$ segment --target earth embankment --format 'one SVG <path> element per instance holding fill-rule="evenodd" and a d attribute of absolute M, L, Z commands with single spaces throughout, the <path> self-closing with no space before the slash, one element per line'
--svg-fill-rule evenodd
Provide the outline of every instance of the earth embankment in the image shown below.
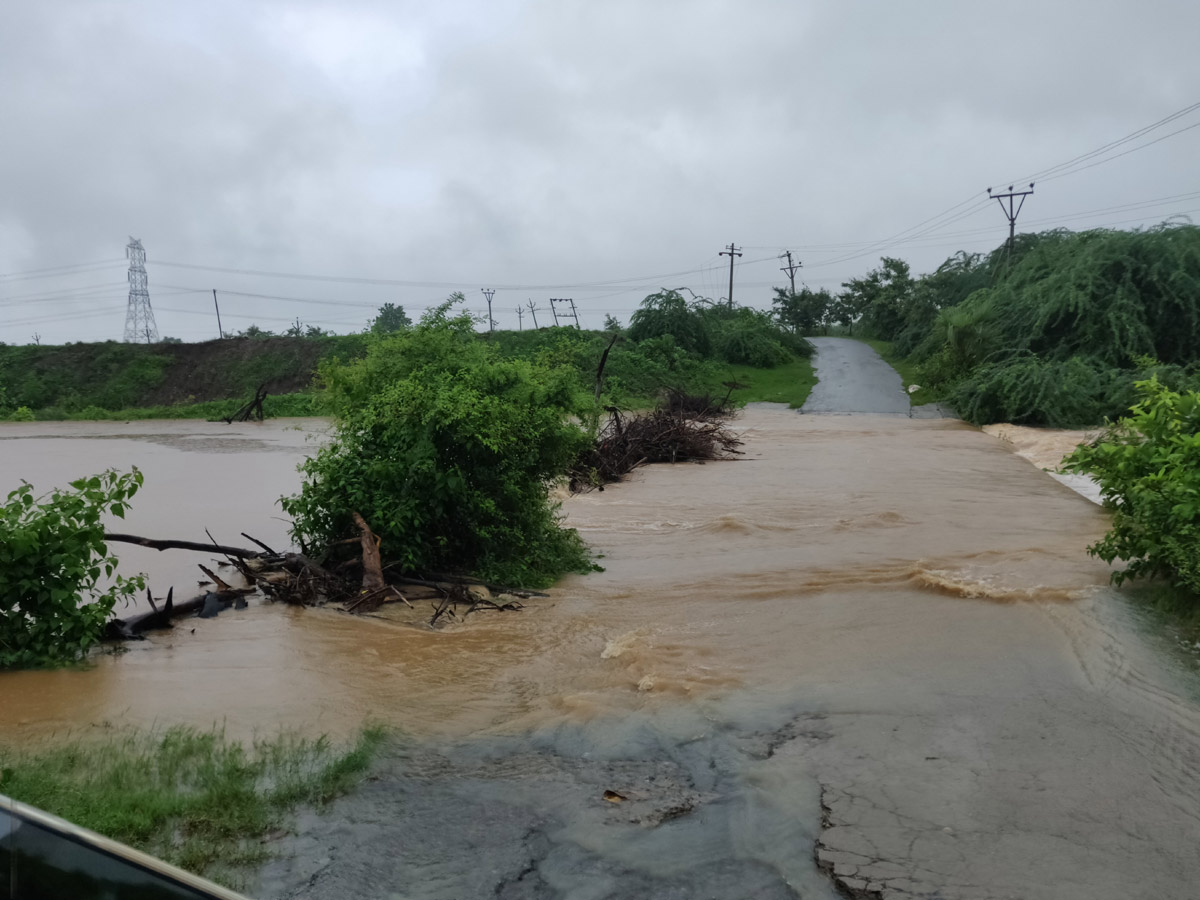
<path fill-rule="evenodd" d="M 361 354 L 365 340 L 362 334 L 311 338 L 276 336 L 261 338 L 229 338 L 196 344 L 170 343 L 147 345 L 112 342 L 71 344 L 62 346 L 0 346 L 0 401 L 12 408 L 24 406 L 34 410 L 57 409 L 68 412 L 94 407 L 105 410 L 160 406 L 248 397 L 263 383 L 272 395 L 309 389 L 319 360 L 334 355 L 345 357 Z"/>

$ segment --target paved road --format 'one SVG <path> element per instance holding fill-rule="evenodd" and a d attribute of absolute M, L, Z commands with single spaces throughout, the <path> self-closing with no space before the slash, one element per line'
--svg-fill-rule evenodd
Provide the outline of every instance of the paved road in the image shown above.
<path fill-rule="evenodd" d="M 818 350 L 814 362 L 819 380 L 800 412 L 807 414 L 841 414 L 864 413 L 910 415 L 910 402 L 898 373 L 867 344 L 848 338 L 824 337 L 809 339 Z"/>

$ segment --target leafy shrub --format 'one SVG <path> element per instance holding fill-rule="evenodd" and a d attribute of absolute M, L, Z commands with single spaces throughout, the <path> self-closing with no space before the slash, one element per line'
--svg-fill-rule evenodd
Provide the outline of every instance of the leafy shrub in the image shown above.
<path fill-rule="evenodd" d="M 726 362 L 736 365 L 748 365 L 760 368 L 771 368 L 789 362 L 795 356 L 782 342 L 784 333 L 767 314 L 748 308 L 740 308 L 733 312 L 722 315 L 710 313 L 710 317 L 719 319 L 719 327 L 712 329 L 715 335 L 714 346 L 717 355 Z M 808 343 L 799 338 L 801 344 Z"/>
<path fill-rule="evenodd" d="M 965 420 L 977 424 L 1001 421 L 1022 424 L 1068 428 L 1085 426 L 1121 414 L 1133 399 L 1133 377 L 1095 361 L 1079 357 L 1072 357 L 1062 361 L 1046 360 L 1027 353 L 977 367 L 970 375 L 957 382 L 948 394 L 948 400 Z"/>
<path fill-rule="evenodd" d="M 105 622 L 118 600 L 127 599 L 144 586 L 143 577 L 124 578 L 114 575 L 115 563 L 107 554 L 101 517 L 110 513 L 122 518 L 131 498 L 144 481 L 137 468 L 126 474 L 112 470 L 70 483 L 71 491 L 57 490 L 36 499 L 28 482 L 9 494 L 0 511 L 0 668 L 26 667 L 75 661 L 98 641 Z M 103 576 L 114 580 L 104 591 L 97 586 Z"/>
<path fill-rule="evenodd" d="M 466 572 L 513 585 L 542 585 L 569 571 L 587 570 L 590 558 L 576 531 L 562 527 L 549 494 L 551 480 L 560 475 L 590 441 L 587 433 L 570 419 L 591 420 L 594 411 L 571 369 L 500 357 L 491 343 L 477 339 L 470 316 L 449 317 L 449 304 L 443 304 L 412 329 L 375 340 L 362 361 L 322 366 L 329 407 L 339 416 L 333 441 L 301 466 L 305 479 L 300 494 L 283 499 L 284 510 L 294 517 L 293 536 L 305 547 L 325 547 L 354 532 L 350 514 L 359 511 L 380 538 L 383 557 L 409 572 L 447 571 Z"/>
<path fill-rule="evenodd" d="M 637 311 L 631 316 L 628 334 L 630 339 L 636 342 L 670 335 L 679 347 L 703 357 L 712 354 L 712 343 L 706 321 L 678 290 L 664 290 L 645 297 Z"/>
<path fill-rule="evenodd" d="M 27 406 L 19 406 L 13 412 L 9 414 L 8 418 L 12 421 L 19 422 L 29 422 L 35 420 L 35 416 L 32 410 Z"/>
<path fill-rule="evenodd" d="M 1091 475 L 1099 482 L 1105 507 L 1113 511 L 1112 529 L 1088 552 L 1110 563 L 1119 558 L 1127 563 L 1125 570 L 1112 573 L 1115 583 L 1139 576 L 1163 576 L 1200 598 L 1200 392 L 1174 392 L 1153 378 L 1135 385 L 1141 400 L 1098 441 L 1078 449 L 1063 462 L 1066 469 Z"/>

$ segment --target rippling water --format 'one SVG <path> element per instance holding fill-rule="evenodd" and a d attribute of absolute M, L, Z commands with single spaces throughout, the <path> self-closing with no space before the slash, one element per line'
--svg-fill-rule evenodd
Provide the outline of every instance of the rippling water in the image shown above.
<path fill-rule="evenodd" d="M 663 888 L 686 859 L 752 861 L 787 896 L 833 896 L 813 861 L 814 847 L 845 888 L 901 898 L 939 889 L 942 897 L 1188 897 L 1200 879 L 1200 721 L 1191 680 L 1142 642 L 1121 596 L 1108 587 L 1109 568 L 1084 552 L 1106 530 L 1106 513 L 1021 459 L 1005 443 L 957 421 L 881 416 L 819 417 L 762 407 L 742 415 L 746 457 L 738 461 L 643 468 L 627 483 L 565 501 L 565 514 L 602 556 L 605 572 L 569 578 L 520 613 L 488 613 L 438 631 L 334 613 L 259 605 L 210 620 L 193 620 L 82 670 L 0 674 L 0 738 L 23 741 L 102 722 L 223 724 L 236 735 L 285 725 L 344 735 L 369 718 L 396 724 L 420 747 L 502 746 L 610 767 L 621 760 L 671 760 L 700 810 L 648 831 L 613 827 L 539 799 L 561 822 L 548 840 L 546 872 L 559 860 L 564 885 L 585 870 L 580 853 Z M 294 468 L 318 422 L 299 425 L 11 425 L 0 427 L 0 471 L 8 484 L 23 476 L 41 487 L 111 465 L 139 464 L 148 480 L 125 530 L 152 535 L 237 542 L 240 530 L 282 544 L 286 528 L 273 501 L 299 483 Z M 123 564 L 152 571 L 157 593 L 195 581 L 192 556 L 121 548 Z"/>

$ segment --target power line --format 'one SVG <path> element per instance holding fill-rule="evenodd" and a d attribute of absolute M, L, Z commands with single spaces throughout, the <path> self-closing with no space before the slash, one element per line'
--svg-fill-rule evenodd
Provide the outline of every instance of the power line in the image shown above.
<path fill-rule="evenodd" d="M 108 267 L 124 261 L 122 260 L 107 260 L 85 263 L 80 263 L 64 265 L 4 274 L 0 274 L 0 279 L 13 280 L 26 280 L 44 277 L 51 277 L 68 274 L 75 274 L 80 270 Z"/>
<path fill-rule="evenodd" d="M 1159 120 L 1117 139 L 1092 150 L 1050 167 L 1016 179 L 1000 179 L 999 182 L 1007 181 L 1024 183 L 1031 180 L 1050 180 L 1050 176 L 1077 163 L 1086 161 L 1147 134 L 1162 126 L 1200 109 L 1200 100 L 1178 110 Z M 1174 132 L 1160 140 L 1178 133 Z"/>

